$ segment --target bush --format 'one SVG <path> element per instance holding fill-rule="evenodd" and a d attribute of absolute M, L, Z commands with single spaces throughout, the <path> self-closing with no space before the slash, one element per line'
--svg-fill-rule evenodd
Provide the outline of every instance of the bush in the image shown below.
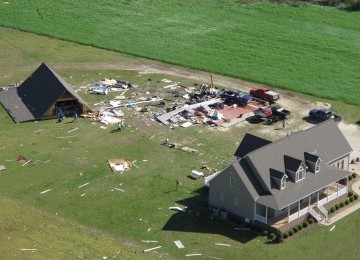
<path fill-rule="evenodd" d="M 354 196 L 352 196 L 349 198 L 350 202 L 353 202 L 354 200 Z"/>
<path fill-rule="evenodd" d="M 302 225 L 298 225 L 297 227 L 299 231 L 302 230 L 303 226 L 302 228 Z"/>
<path fill-rule="evenodd" d="M 336 211 L 337 210 L 340 208 L 339 204 L 336 204 L 335 207 Z"/>
<path fill-rule="evenodd" d="M 348 205 L 350 202 L 350 200 L 348 199 L 345 200 L 345 205 Z"/>
<path fill-rule="evenodd" d="M 276 240 L 278 243 L 282 243 L 284 240 L 283 233 L 280 232 L 276 238 Z"/>
<path fill-rule="evenodd" d="M 352 195 L 354 194 L 353 191 L 349 191 L 348 193 L 348 197 L 354 196 Z"/>
<path fill-rule="evenodd" d="M 268 238 L 272 240 L 276 237 L 275 233 L 270 233 L 268 237 Z"/>
<path fill-rule="evenodd" d="M 264 230 L 262 233 L 263 236 L 268 236 L 268 234 L 269 234 L 267 230 Z"/>
<path fill-rule="evenodd" d="M 331 207 L 329 211 L 331 213 L 333 213 L 335 211 L 335 207 Z"/>
<path fill-rule="evenodd" d="M 350 182 L 352 179 L 352 175 L 349 175 L 348 178 Z"/>
<path fill-rule="evenodd" d="M 359 194 L 355 194 L 354 197 L 355 200 L 357 200 L 359 196 L 357 195 Z"/>
<path fill-rule="evenodd" d="M 288 236 L 292 236 L 294 234 L 293 230 L 289 230 L 288 234 L 290 235 Z"/>
<path fill-rule="evenodd" d="M 289 233 L 288 232 L 284 232 L 283 234 L 283 238 L 286 239 L 289 237 Z"/>
<path fill-rule="evenodd" d="M 341 202 L 340 203 L 340 208 L 344 207 L 344 205 L 345 205 L 343 201 Z"/>
<path fill-rule="evenodd" d="M 357 175 L 354 171 L 352 174 L 353 179 L 354 178 L 358 177 L 357 176 Z"/>
<path fill-rule="evenodd" d="M 309 227 L 308 226 L 308 222 L 306 221 L 304 222 L 303 222 L 302 226 L 303 224 L 303 228 Z"/>
<path fill-rule="evenodd" d="M 293 229 L 294 233 L 297 233 L 299 231 L 298 227 L 294 227 Z"/>
<path fill-rule="evenodd" d="M 310 217 L 308 220 L 309 225 L 310 224 L 313 224 L 314 223 L 314 219 Z"/>

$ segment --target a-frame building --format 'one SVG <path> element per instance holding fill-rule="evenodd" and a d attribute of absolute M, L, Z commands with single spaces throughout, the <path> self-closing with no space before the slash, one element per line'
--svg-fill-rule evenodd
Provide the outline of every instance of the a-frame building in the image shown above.
<path fill-rule="evenodd" d="M 6 91 L 0 92 L 0 102 L 5 109 L 12 118 L 15 123 L 47 119 L 58 117 L 59 115 L 66 116 L 71 116 L 76 113 L 79 114 L 91 111 L 91 109 L 86 103 L 67 82 L 64 81 L 57 73 L 44 63 L 42 63 L 20 86 L 10 88 Z"/>

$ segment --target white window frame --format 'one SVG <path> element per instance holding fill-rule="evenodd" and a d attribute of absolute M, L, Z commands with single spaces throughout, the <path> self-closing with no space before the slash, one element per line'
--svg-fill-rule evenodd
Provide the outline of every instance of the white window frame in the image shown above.
<path fill-rule="evenodd" d="M 315 164 L 315 173 L 319 172 L 320 170 L 320 160 L 319 158 Z"/>
<path fill-rule="evenodd" d="M 235 207 L 240 207 L 240 200 L 237 198 L 235 198 L 234 203 Z"/>
<path fill-rule="evenodd" d="M 230 177 L 229 179 L 230 183 L 229 182 L 230 186 L 230 187 L 234 187 L 235 185 L 235 178 L 234 177 Z"/>
<path fill-rule="evenodd" d="M 225 201 L 225 195 L 222 191 L 220 194 L 220 199 L 221 201 Z"/>
<path fill-rule="evenodd" d="M 304 179 L 305 179 L 306 172 L 306 168 L 301 165 L 296 173 L 296 177 L 297 181 L 296 182 L 300 181 Z M 302 172 L 302 178 L 300 178 L 300 172 Z"/>

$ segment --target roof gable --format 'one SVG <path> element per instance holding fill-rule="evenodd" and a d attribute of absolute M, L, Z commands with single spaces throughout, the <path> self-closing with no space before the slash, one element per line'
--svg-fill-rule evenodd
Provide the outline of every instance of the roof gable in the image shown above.
<path fill-rule="evenodd" d="M 265 139 L 246 133 L 239 146 L 236 151 L 234 155 L 239 158 L 241 158 L 243 157 L 249 153 L 258 149 L 271 143 L 272 142 Z"/>

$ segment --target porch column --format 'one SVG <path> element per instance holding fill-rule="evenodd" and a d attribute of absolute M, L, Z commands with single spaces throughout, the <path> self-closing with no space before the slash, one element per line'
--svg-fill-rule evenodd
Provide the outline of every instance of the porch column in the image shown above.
<path fill-rule="evenodd" d="M 317 204 L 319 200 L 319 189 L 317 192 Z"/>
<path fill-rule="evenodd" d="M 254 221 L 256 218 L 256 203 L 254 200 L 254 208 L 253 219 L 253 223 L 254 225 Z"/>
<path fill-rule="evenodd" d="M 268 212 L 268 207 L 266 205 L 265 219 L 267 225 L 268 222 L 267 216 Z"/>
<path fill-rule="evenodd" d="M 298 219 L 300 216 L 299 217 L 300 209 L 300 199 L 298 202 L 298 213 L 297 211 L 298 215 Z"/>
<path fill-rule="evenodd" d="M 329 192 L 329 186 L 327 186 L 326 189 L 326 202 L 328 202 Z"/>
<path fill-rule="evenodd" d="M 335 182 L 337 189 L 337 193 L 336 191 L 337 195 L 336 198 L 340 197 L 339 196 L 338 192 L 339 194 L 339 183 L 337 183 Z"/>
<path fill-rule="evenodd" d="M 288 224 L 290 221 L 289 222 L 290 213 L 290 204 L 288 207 Z"/>

